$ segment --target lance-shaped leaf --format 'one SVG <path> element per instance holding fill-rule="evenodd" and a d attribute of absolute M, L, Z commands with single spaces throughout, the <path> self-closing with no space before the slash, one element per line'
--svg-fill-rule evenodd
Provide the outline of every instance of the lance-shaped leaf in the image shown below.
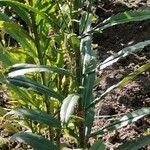
<path fill-rule="evenodd" d="M 80 48 L 82 53 L 83 61 L 83 68 L 82 73 L 84 74 L 83 83 L 83 105 L 85 109 L 92 101 L 93 99 L 93 88 L 95 80 L 95 74 L 96 62 L 96 58 L 92 48 L 92 41 L 90 36 L 87 36 L 82 39 L 81 40 Z M 84 28 L 82 30 L 84 29 L 84 32 L 88 32 L 90 28 L 91 24 L 91 17 L 86 13 L 85 12 L 87 20 L 84 24 L 85 24 Z"/>
<path fill-rule="evenodd" d="M 49 65 L 42 65 L 26 64 L 16 64 L 12 66 L 9 70 L 9 72 L 8 77 L 12 77 L 24 75 L 24 74 L 34 72 L 53 72 L 66 75 L 71 75 L 73 76 L 70 72 L 62 68 L 47 66 Z"/>
<path fill-rule="evenodd" d="M 103 98 L 109 93 L 116 88 L 125 86 L 128 82 L 132 80 L 138 75 L 145 71 L 150 69 L 150 63 L 146 63 L 148 64 L 145 64 L 140 67 L 135 71 L 131 73 L 125 77 L 119 82 L 116 84 L 115 84 L 107 89 L 104 93 L 103 93 L 90 104 L 86 109 L 87 109 L 94 106 L 95 105 Z"/>
<path fill-rule="evenodd" d="M 8 0 L 0 0 L 0 4 L 3 5 L 13 6 L 15 8 L 19 7 L 20 10 L 19 11 L 17 9 L 18 14 L 20 11 L 21 10 L 24 10 L 25 9 L 41 16 L 46 20 L 50 22 L 51 22 L 57 26 L 58 26 L 56 22 L 55 24 L 55 20 L 54 22 L 47 14 L 43 12 L 38 10 L 38 9 L 35 8 L 30 6 L 30 5 L 22 3 L 16 1 Z M 29 20 L 27 20 L 27 15 L 26 18 L 26 22 L 30 23 L 29 22 Z M 23 14 L 19 15 L 22 17 L 23 17 Z"/>
<path fill-rule="evenodd" d="M 149 144 L 150 144 L 150 136 L 145 136 L 138 138 L 135 140 L 131 140 L 126 142 L 117 148 L 117 150 L 138 150 L 143 147 Z"/>
<path fill-rule="evenodd" d="M 49 149 L 54 150 L 58 150 L 57 146 L 53 144 L 53 143 L 41 136 L 35 135 L 36 134 L 25 132 L 27 133 L 19 132 L 21 133 L 17 133 L 12 136 L 10 140 L 12 141 L 16 141 L 24 143 L 30 145 L 33 149 L 38 150 L 51 150 Z"/>
<path fill-rule="evenodd" d="M 94 108 L 96 107 L 91 107 L 93 108 L 88 109 L 85 114 L 85 136 L 89 136 L 91 133 L 91 131 L 93 124 L 95 113 Z"/>
<path fill-rule="evenodd" d="M 2 21 L 11 22 L 11 19 L 8 17 L 10 16 L 8 16 L 4 13 L 0 12 L 0 20 Z"/>
<path fill-rule="evenodd" d="M 144 9 L 146 10 L 133 10 L 124 12 L 114 15 L 109 18 L 105 20 L 101 23 L 99 24 L 95 27 L 94 28 L 93 30 L 103 30 L 109 27 L 116 25 L 125 23 L 129 22 L 138 21 L 142 21 L 148 19 L 150 19 L 150 10 L 148 9 Z"/>
<path fill-rule="evenodd" d="M 107 67 L 108 66 L 109 66 L 113 64 L 119 60 L 129 55 L 137 52 L 144 48 L 146 46 L 150 44 L 150 40 L 148 40 L 146 41 L 137 43 L 137 44 L 127 47 L 123 49 L 117 53 L 114 54 L 109 57 L 104 61 L 97 66 L 98 70 L 101 70 Z"/>
<path fill-rule="evenodd" d="M 33 57 L 35 57 L 36 56 L 35 47 L 34 41 L 30 35 L 23 29 L 18 24 L 11 22 L 0 21 L 0 30 L 5 30 L 5 32 L 6 32 L 13 38 L 20 43 L 25 50 L 27 50 L 28 54 L 32 56 Z"/>
<path fill-rule="evenodd" d="M 20 16 L 20 17 L 24 22 L 25 20 L 25 23 L 29 24 L 27 25 L 31 25 L 31 24 L 29 16 L 29 12 L 28 14 L 27 11 L 23 8 L 17 6 L 12 3 L 9 3 L 9 4 L 10 7 L 15 11 L 18 16 Z M 6 5 L 8 4 L 7 2 L 2 2 L 1 0 L 0 4 L 3 5 L 3 4 Z M 6 20 L 5 20 L 3 21 L 8 21 Z"/>
<path fill-rule="evenodd" d="M 48 96 L 53 97 L 61 101 L 65 98 L 60 94 L 48 88 L 48 87 L 41 84 L 28 78 L 26 78 L 22 76 L 18 76 L 13 78 L 8 77 L 7 79 L 8 83 L 10 83 L 20 87 L 23 87 L 31 90 L 36 91 L 40 93 Z"/>
<path fill-rule="evenodd" d="M 106 147 L 104 143 L 100 140 L 98 141 L 96 141 L 89 150 L 106 150 Z"/>
<path fill-rule="evenodd" d="M 76 106 L 78 102 L 79 96 L 75 94 L 71 94 L 67 96 L 63 101 L 63 103 L 61 107 L 60 114 L 61 120 L 63 123 L 67 123 L 71 115 L 73 114 L 75 106 Z"/>
<path fill-rule="evenodd" d="M 7 50 L 8 49 L 4 48 L 0 43 L 0 61 L 6 66 L 10 66 L 17 62 L 11 55 Z"/>
<path fill-rule="evenodd" d="M 90 136 L 94 136 L 96 135 L 105 133 L 105 132 L 114 130 L 119 129 L 125 126 L 127 126 L 127 125 L 136 121 L 139 119 L 140 119 L 145 116 L 150 114 L 150 107 L 146 108 L 139 109 L 135 111 L 131 112 L 124 116 L 120 119 L 119 120 L 114 122 L 115 123 L 112 123 L 98 131 L 91 134 Z"/>
<path fill-rule="evenodd" d="M 48 114 L 45 112 L 37 110 L 27 109 L 19 108 L 15 110 L 13 110 L 14 114 L 20 115 L 21 116 L 26 117 L 34 121 L 37 121 L 39 123 L 43 123 L 49 125 L 53 127 L 59 128 L 60 127 L 60 123 L 57 119 L 53 117 L 49 114 Z"/>

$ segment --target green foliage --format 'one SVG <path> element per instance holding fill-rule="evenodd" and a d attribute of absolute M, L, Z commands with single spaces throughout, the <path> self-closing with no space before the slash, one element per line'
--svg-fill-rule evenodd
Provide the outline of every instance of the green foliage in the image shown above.
<path fill-rule="evenodd" d="M 122 128 L 122 127 L 126 126 L 130 123 L 132 123 L 138 120 L 139 119 L 140 119 L 145 116 L 150 114 L 150 108 L 143 108 L 139 109 L 135 111 L 129 113 L 121 118 L 117 121 L 114 121 L 116 122 L 110 124 L 99 131 L 96 132 L 91 134 L 90 136 L 94 136 L 99 134 L 103 134 L 104 132 L 111 131 L 113 130 Z"/>
<path fill-rule="evenodd" d="M 45 112 L 43 112 L 38 110 L 24 109 L 20 108 L 13 111 L 13 112 L 18 115 L 25 117 L 26 117 L 32 120 L 40 123 L 44 123 L 53 127 L 55 127 L 59 128 L 60 126 L 60 122 L 56 119 L 51 116 Z"/>
<path fill-rule="evenodd" d="M 117 84 L 110 87 L 99 97 L 94 100 L 93 92 L 93 88 L 95 84 L 96 71 L 97 67 L 101 70 L 111 65 L 124 57 L 137 52 L 142 48 L 150 44 L 150 40 L 141 42 L 123 49 L 117 53 L 109 57 L 103 62 L 96 67 L 96 59 L 92 44 L 92 33 L 100 31 L 112 26 L 129 22 L 146 20 L 150 18 L 150 10 L 141 10 L 124 12 L 113 16 L 93 27 L 92 16 L 90 9 L 94 1 L 90 0 L 85 4 L 81 1 L 65 1 L 37 0 L 38 1 L 30 0 L 21 1 L 15 0 L 0 0 L 0 6 L 9 7 L 11 12 L 0 12 L 0 28 L 1 32 L 0 53 L 1 51 L 0 60 L 4 68 L 3 72 L 7 71 L 7 75 L 3 73 L 6 79 L 2 84 L 7 84 L 10 90 L 10 96 L 13 98 L 12 105 L 13 112 L 19 116 L 18 121 L 24 120 L 25 124 L 35 133 L 17 133 L 12 136 L 11 140 L 25 143 L 30 145 L 35 149 L 39 150 L 54 149 L 68 149 L 67 146 L 63 147 L 60 142 L 61 134 L 65 137 L 73 138 L 77 149 L 79 148 L 87 149 L 88 145 L 89 137 L 104 133 L 110 131 L 118 129 L 143 117 L 149 114 L 149 108 L 143 108 L 130 113 L 120 119 L 97 132 L 93 133 L 91 131 L 94 119 L 94 110 L 95 106 L 104 96 L 117 87 L 125 85 L 139 74 L 149 69 L 150 64 L 145 64 L 140 67 L 134 72 L 130 74 Z M 91 146 L 90 150 L 95 150 L 99 149 L 106 150 L 105 144 L 100 139 Z M 137 148 L 145 145 L 149 143 L 146 137 L 143 137 L 144 143 L 141 145 L 129 144 Z M 16 40 L 17 45 L 9 42 L 10 38 Z M 44 131 L 44 135 L 41 136 L 40 130 Z M 9 34 L 9 38 L 5 39 L 7 34 Z M 85 10 L 82 10 L 83 5 L 85 6 Z M 16 15 L 19 19 L 13 18 Z M 43 138 L 43 136 L 50 138 L 48 139 Z M 130 146 L 125 144 L 124 147 Z M 69 139 L 66 144 L 69 144 Z"/>
<path fill-rule="evenodd" d="M 41 136 L 38 136 L 32 133 L 25 132 L 27 133 L 19 132 L 21 133 L 17 133 L 11 137 L 12 142 L 13 141 L 17 141 L 25 143 L 31 145 L 34 149 L 38 150 L 45 149 L 43 150 L 47 150 L 51 149 L 56 150 L 58 149 L 53 143 L 46 139 Z"/>
<path fill-rule="evenodd" d="M 78 102 L 79 96 L 74 94 L 71 94 L 67 96 L 63 101 L 60 112 L 60 116 L 61 120 L 63 123 L 67 123 L 70 117 L 73 113 L 76 106 Z"/>

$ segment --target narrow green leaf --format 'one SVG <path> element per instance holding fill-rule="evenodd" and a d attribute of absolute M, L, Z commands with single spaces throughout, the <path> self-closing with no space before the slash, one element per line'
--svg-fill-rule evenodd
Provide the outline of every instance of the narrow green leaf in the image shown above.
<path fill-rule="evenodd" d="M 132 80 L 138 75 L 145 71 L 150 69 L 150 63 L 146 63 L 148 64 L 145 64 L 140 67 L 135 71 L 132 73 L 131 73 L 124 78 L 119 82 L 119 86 L 125 86 L 128 82 Z"/>
<path fill-rule="evenodd" d="M 106 150 L 106 147 L 104 143 L 100 140 L 98 141 L 96 141 L 89 150 Z"/>
<path fill-rule="evenodd" d="M 85 114 L 85 136 L 89 136 L 91 134 L 91 130 L 93 126 L 93 124 L 95 113 L 95 109 L 94 111 L 95 107 L 91 107 L 93 108 L 88 109 Z"/>
<path fill-rule="evenodd" d="M 49 149 L 54 150 L 58 150 L 58 149 L 53 143 L 46 139 L 41 136 L 35 135 L 36 134 L 25 132 L 27 133 L 19 132 L 21 133 L 17 133 L 12 136 L 10 140 L 13 141 L 15 141 L 22 142 L 31 146 L 32 146 L 33 149 L 38 150 L 51 150 Z"/>
<path fill-rule="evenodd" d="M 60 122 L 58 120 L 54 118 L 50 115 L 45 112 L 44 112 L 37 110 L 27 109 L 19 108 L 15 110 L 13 110 L 14 113 L 21 116 L 26 117 L 34 121 L 36 121 L 40 123 L 43 123 L 49 125 L 53 127 L 60 128 Z"/>
<path fill-rule="evenodd" d="M 35 13 L 36 14 L 40 15 L 41 16 L 48 21 L 51 22 L 56 23 L 48 16 L 47 15 L 47 14 L 41 11 L 40 11 L 37 9 L 26 4 L 25 4 L 18 2 L 10 0 L 0 0 L 0 4 L 3 4 L 1 5 L 5 4 L 9 6 L 13 6 L 12 5 L 16 7 L 18 7 L 22 9 L 28 9 L 26 10 L 31 11 Z"/>
<path fill-rule="evenodd" d="M 10 66 L 17 62 L 10 54 L 11 53 L 8 53 L 6 49 L 0 44 L 0 61 L 6 66 Z"/>
<path fill-rule="evenodd" d="M 110 87 L 103 93 L 90 104 L 86 109 L 90 109 L 89 108 L 94 106 L 103 98 L 109 93 L 116 88 L 125 86 L 128 82 L 132 80 L 138 75 L 145 71 L 150 69 L 150 63 L 146 63 L 148 64 L 145 64 L 140 67 L 135 71 L 132 73 L 131 73 L 121 80 L 121 81 L 114 85 Z"/>
<path fill-rule="evenodd" d="M 139 109 L 135 111 L 131 112 L 124 116 L 120 119 L 119 120 L 114 122 L 115 123 L 112 123 L 98 131 L 91 134 L 90 136 L 94 136 L 99 134 L 103 134 L 105 132 L 114 130 L 119 129 L 123 127 L 128 125 L 129 124 L 134 122 L 140 119 L 145 116 L 150 114 L 150 107 L 146 108 Z"/>
<path fill-rule="evenodd" d="M 35 101 L 32 101 L 32 99 L 28 92 L 24 89 L 22 89 L 13 85 L 9 86 L 11 87 L 11 90 L 15 92 L 16 96 L 14 97 L 20 97 L 18 98 L 22 100 L 20 101 L 22 101 L 26 104 L 30 104 L 29 103 L 33 105 L 34 107 L 35 105 Z"/>
<path fill-rule="evenodd" d="M 94 27 L 93 31 L 96 30 L 96 31 L 101 30 L 103 30 L 112 26 L 125 23 L 129 22 L 138 21 L 142 21 L 148 19 L 150 19 L 150 10 L 148 9 L 144 9 L 146 10 L 132 10 L 120 13 L 116 15 L 114 15 L 111 17 L 105 20 L 101 23 L 99 24 L 95 27 Z"/>
<path fill-rule="evenodd" d="M 83 69 L 82 71 L 84 75 L 83 86 L 84 87 L 83 90 L 83 100 L 84 98 L 83 103 L 84 107 L 86 107 L 93 101 L 92 97 L 93 93 L 93 88 L 95 80 L 95 77 L 96 73 L 95 75 L 96 62 L 96 58 L 92 48 L 91 42 L 91 38 L 92 37 L 89 36 L 85 37 L 85 38 L 81 40 L 81 44 L 82 43 L 80 48 L 81 48 L 83 56 Z"/>
<path fill-rule="evenodd" d="M 79 96 L 75 94 L 71 94 L 67 96 L 63 101 L 63 103 L 61 107 L 60 114 L 61 121 L 64 123 L 67 123 L 70 117 L 73 113 L 74 109 L 78 102 Z"/>
<path fill-rule="evenodd" d="M 84 80 L 83 88 L 84 86 L 83 93 L 83 97 L 84 101 L 83 99 L 84 108 L 85 108 L 90 105 L 90 104 L 93 100 L 93 89 L 95 81 L 95 72 L 93 72 L 93 73 L 85 75 Z"/>
<path fill-rule="evenodd" d="M 11 22 L 11 19 L 8 17 L 10 16 L 8 16 L 4 13 L 0 12 L 0 20 L 2 21 Z"/>
<path fill-rule="evenodd" d="M 126 142 L 117 148 L 117 150 L 138 150 L 143 147 L 149 144 L 150 144 L 150 136 L 145 136 L 138 138 L 135 140 L 131 140 Z"/>
<path fill-rule="evenodd" d="M 107 67 L 108 66 L 112 65 L 113 64 L 119 60 L 129 55 L 137 52 L 144 48 L 146 46 L 150 44 L 150 40 L 148 40 L 146 41 L 137 43 L 137 44 L 127 47 L 123 49 L 117 53 L 114 54 L 109 57 L 104 61 L 97 66 L 97 70 L 101 70 Z"/>
<path fill-rule="evenodd" d="M 40 93 L 48 96 L 53 97 L 61 101 L 65 98 L 60 94 L 52 90 L 45 86 L 40 84 L 40 83 L 34 81 L 28 78 L 26 78 L 22 76 L 19 76 L 17 77 L 12 78 L 8 77 L 7 79 L 8 83 L 10 83 L 20 87 L 23 87 L 31 90 L 36 91 Z"/>
<path fill-rule="evenodd" d="M 15 23 L 10 22 L 0 21 L 0 28 L 1 30 L 5 30 L 9 35 L 10 33 L 10 36 L 16 40 L 20 43 L 21 43 L 21 44 L 26 51 L 27 49 L 28 54 L 34 58 L 35 56 L 36 58 L 35 46 L 34 41 L 30 35 L 17 24 Z"/>
<path fill-rule="evenodd" d="M 56 67 L 52 67 L 47 65 L 42 65 L 26 64 L 16 64 L 12 66 L 9 70 L 10 73 L 7 75 L 10 77 L 14 77 L 26 74 L 26 73 L 35 72 L 49 72 L 51 71 L 57 73 L 66 75 L 70 75 L 73 76 L 70 72 L 64 69 Z"/>
<path fill-rule="evenodd" d="M 80 34 L 85 33 L 90 29 L 90 25 L 91 25 L 90 21 L 91 19 L 88 13 L 86 12 L 85 11 L 82 15 L 79 26 L 79 32 Z"/>
<path fill-rule="evenodd" d="M 27 13 L 25 9 L 17 6 L 15 4 L 11 3 L 10 4 L 9 6 L 15 11 L 18 16 L 20 16 L 20 18 L 24 21 L 25 21 L 26 24 L 30 26 L 31 26 L 31 22 L 29 17 L 29 13 Z M 8 5 L 7 1 L 6 4 Z"/>

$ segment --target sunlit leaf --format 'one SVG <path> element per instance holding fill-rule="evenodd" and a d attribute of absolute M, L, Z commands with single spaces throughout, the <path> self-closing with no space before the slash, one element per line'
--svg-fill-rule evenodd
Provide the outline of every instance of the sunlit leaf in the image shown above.
<path fill-rule="evenodd" d="M 98 131 L 95 132 L 90 135 L 93 136 L 100 134 L 103 134 L 105 132 L 114 130 L 119 129 L 128 125 L 129 124 L 134 122 L 140 119 L 145 116 L 150 114 L 150 107 L 146 108 L 142 108 L 135 111 L 131 112 L 119 119 L 113 123 L 112 123 L 107 126 L 103 128 Z"/>
<path fill-rule="evenodd" d="M 30 35 L 18 25 L 15 23 L 10 22 L 0 21 L 0 29 L 3 30 L 9 34 L 22 45 L 24 49 L 26 49 L 29 55 L 33 56 L 33 59 L 36 55 L 34 41 Z"/>
<path fill-rule="evenodd" d="M 150 68 L 150 63 L 146 63 L 148 64 L 145 64 L 140 67 L 132 73 L 131 73 L 121 80 L 119 83 L 120 86 L 125 86 L 128 82 L 132 80 L 138 75 L 145 71 L 149 70 Z"/>
<path fill-rule="evenodd" d="M 148 40 L 146 41 L 137 43 L 137 44 L 127 47 L 123 49 L 117 53 L 114 54 L 109 57 L 104 61 L 97 66 L 98 70 L 101 70 L 107 67 L 108 66 L 109 66 L 113 64 L 119 60 L 129 55 L 137 52 L 144 48 L 146 46 L 150 44 L 150 40 Z"/>
<path fill-rule="evenodd" d="M 5 129 L 8 133 L 13 134 L 19 132 L 19 129 L 14 125 L 9 122 L 5 122 L 2 126 L 4 130 Z"/>
<path fill-rule="evenodd" d="M 8 53 L 6 49 L 4 47 L 3 48 L 1 44 L 0 47 L 0 61 L 6 66 L 10 66 L 14 64 L 15 62 L 16 64 L 16 60 L 9 54 L 11 53 Z"/>
<path fill-rule="evenodd" d="M 91 19 L 89 13 L 85 12 L 82 14 L 82 16 L 80 21 L 79 30 L 80 34 L 88 32 L 90 29 L 91 21 L 90 23 Z"/>
<path fill-rule="evenodd" d="M 45 12 L 39 11 L 39 10 L 35 8 L 30 6 L 31 5 L 24 4 L 16 1 L 8 0 L 0 0 L 0 4 L 4 5 L 2 4 L 6 5 L 5 4 L 9 6 L 19 7 L 21 9 L 28 9 L 26 10 L 31 11 L 35 13 L 36 14 L 40 15 L 41 16 L 48 21 L 51 22 L 56 23 L 48 16 L 46 15 L 48 14 L 43 13 Z"/>
<path fill-rule="evenodd" d="M 20 16 L 20 17 L 24 22 L 25 20 L 25 24 L 26 22 L 28 25 L 32 25 L 31 24 L 29 17 L 29 13 L 26 12 L 24 8 L 19 7 L 15 5 L 13 4 L 15 3 L 9 3 L 9 4 L 10 7 L 15 11 L 18 16 Z M 7 5 L 8 5 L 8 3 L 6 2 L 4 2 L 0 1 L 1 6 L 3 3 Z M 5 20 L 3 21 L 10 21 L 10 19 L 8 20 L 9 19 Z M 3 14 L 4 16 L 4 13 Z"/>
<path fill-rule="evenodd" d="M 19 132 L 21 133 L 17 133 L 12 136 L 10 140 L 12 141 L 16 141 L 24 143 L 29 145 L 32 146 L 33 149 L 40 150 L 50 150 L 50 149 L 54 150 L 58 150 L 58 149 L 53 143 L 46 139 L 41 136 L 35 135 L 36 134 L 25 132 L 27 133 Z"/>
<path fill-rule="evenodd" d="M 61 101 L 65 98 L 60 94 L 56 92 L 41 84 L 28 78 L 26 78 L 22 76 L 18 76 L 13 78 L 8 77 L 7 79 L 8 83 L 10 83 L 20 87 L 22 87 L 35 91 L 40 92 L 38 93 L 42 94 L 52 97 L 56 98 Z"/>
<path fill-rule="evenodd" d="M 17 65 L 13 65 L 9 70 L 10 73 L 8 75 L 9 77 L 13 77 L 23 75 L 27 73 L 36 72 L 53 72 L 66 75 L 72 75 L 70 72 L 64 69 L 56 67 L 52 67 L 47 65 L 42 65 L 26 64 L 15 64 Z"/>
<path fill-rule="evenodd" d="M 13 110 L 14 113 L 21 116 L 26 117 L 34 121 L 36 121 L 40 123 L 43 123 L 49 125 L 53 127 L 59 128 L 60 127 L 60 123 L 57 119 L 53 117 L 49 114 L 48 114 L 45 112 L 37 110 L 27 109 L 19 108 L 15 110 Z"/>
<path fill-rule="evenodd" d="M 116 84 L 115 84 L 107 89 L 107 90 L 94 100 L 86 109 L 87 109 L 94 106 L 95 105 L 103 98 L 109 93 L 113 90 L 119 87 L 121 87 L 125 86 L 128 82 L 132 80 L 138 75 L 145 71 L 149 70 L 150 68 L 150 63 L 146 63 L 148 64 L 145 64 L 140 67 L 136 70 L 125 77 L 119 82 Z"/>
<path fill-rule="evenodd" d="M 61 120 L 63 123 L 67 123 L 71 115 L 73 114 L 75 106 L 76 106 L 78 102 L 79 96 L 75 94 L 71 94 L 67 96 L 63 101 L 63 103 L 61 107 L 60 114 Z"/>
<path fill-rule="evenodd" d="M 103 30 L 109 27 L 116 25 L 125 23 L 130 22 L 137 21 L 141 21 L 145 20 L 150 19 L 150 10 L 148 9 L 144 9 L 146 10 L 132 10 L 124 12 L 114 15 L 109 18 L 105 20 L 101 23 L 99 24 L 95 27 L 94 28 L 93 30 Z"/>

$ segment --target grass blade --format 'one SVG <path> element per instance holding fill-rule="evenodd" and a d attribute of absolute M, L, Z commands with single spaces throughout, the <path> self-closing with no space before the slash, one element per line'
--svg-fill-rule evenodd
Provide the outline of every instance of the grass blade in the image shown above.
<path fill-rule="evenodd" d="M 6 49 L 0 44 L 0 61 L 6 66 L 10 66 L 17 62 L 10 54 L 11 53 L 8 53 Z"/>
<path fill-rule="evenodd" d="M 148 64 L 145 64 L 140 67 L 135 71 L 131 73 L 124 78 L 118 83 L 108 88 L 105 92 L 100 95 L 101 96 L 97 98 L 85 109 L 89 109 L 89 108 L 94 106 L 103 98 L 109 93 L 116 88 L 125 86 L 128 82 L 132 80 L 138 75 L 145 71 L 150 69 L 150 63 L 146 63 Z"/>
<path fill-rule="evenodd" d="M 49 22 L 51 22 L 55 24 L 57 27 L 57 24 L 45 13 L 41 11 L 40 11 L 37 9 L 26 4 L 25 4 L 18 2 L 10 0 L 0 0 L 0 4 L 3 4 L 1 5 L 5 4 L 9 6 L 13 6 L 12 5 L 16 7 L 18 7 L 22 9 L 27 9 L 27 10 L 39 15 Z"/>
<path fill-rule="evenodd" d="M 73 76 L 70 72 L 62 68 L 47 66 L 49 65 L 42 65 L 26 64 L 15 64 L 17 65 L 13 65 L 9 70 L 9 72 L 8 76 L 10 77 L 14 77 L 23 75 L 27 73 L 36 72 L 52 72 L 50 71 L 57 73 L 65 75 L 69 75 Z"/>
<path fill-rule="evenodd" d="M 101 70 L 107 67 L 108 66 L 109 66 L 113 64 L 119 60 L 129 55 L 137 52 L 144 48 L 146 46 L 150 44 L 150 40 L 148 40 L 146 41 L 137 43 L 137 44 L 127 47 L 123 49 L 117 53 L 114 54 L 109 57 L 104 61 L 97 66 L 98 70 Z"/>
<path fill-rule="evenodd" d="M 5 13 L 0 12 L 0 20 L 2 21 L 11 22 L 10 17 L 9 19 L 9 15 L 8 17 Z"/>
<path fill-rule="evenodd" d="M 29 34 L 18 25 L 15 23 L 10 22 L 0 21 L 0 29 L 3 30 L 4 30 L 9 34 L 23 46 L 23 48 L 27 50 L 28 54 L 34 58 L 36 57 L 36 53 L 34 49 L 35 48 L 34 45 L 34 41 L 30 35 L 29 37 Z"/>
<path fill-rule="evenodd" d="M 37 122 L 42 123 L 49 125 L 53 127 L 60 128 L 60 122 L 56 119 L 51 116 L 45 112 L 44 112 L 37 110 L 27 109 L 19 108 L 15 110 L 13 110 L 14 113 L 21 116 L 26 117 L 32 120 Z"/>
<path fill-rule="evenodd" d="M 61 101 L 65 98 L 60 94 L 54 91 L 49 89 L 49 88 L 45 86 L 40 84 L 40 83 L 34 81 L 28 78 L 26 78 L 22 76 L 19 76 L 17 77 L 12 78 L 8 77 L 7 79 L 8 83 L 10 83 L 20 87 L 22 87 L 35 91 L 40 92 L 38 93 L 46 95 L 52 97 L 53 97 Z"/>
<path fill-rule="evenodd" d="M 103 30 L 107 28 L 111 27 L 115 25 L 126 23 L 136 21 L 141 21 L 145 20 L 150 19 L 150 10 L 148 9 L 144 9 L 146 10 L 133 10 L 124 12 L 114 15 L 111 17 L 105 20 L 101 23 L 96 26 L 93 30 L 93 31 L 95 30 L 96 31 Z"/>
<path fill-rule="evenodd" d="M 36 134 L 25 132 L 27 133 L 19 132 L 21 133 L 17 133 L 12 136 L 10 140 L 12 141 L 16 141 L 24 143 L 29 145 L 32 146 L 33 149 L 40 150 L 50 150 L 50 149 L 54 150 L 58 150 L 58 149 L 53 143 L 46 139 L 41 136 L 35 135 Z"/>
<path fill-rule="evenodd" d="M 145 116 L 150 114 L 150 107 L 146 108 L 142 108 L 135 111 L 131 112 L 124 116 L 120 119 L 119 120 L 114 122 L 115 123 L 112 123 L 98 131 L 91 134 L 90 136 L 94 136 L 100 134 L 102 134 L 106 132 L 114 130 L 119 129 L 128 125 L 129 124 L 134 122 L 140 119 Z"/>
<path fill-rule="evenodd" d="M 91 131 L 93 124 L 95 114 L 94 107 L 91 108 L 86 111 L 85 118 L 85 136 L 87 136 L 91 134 Z"/>

